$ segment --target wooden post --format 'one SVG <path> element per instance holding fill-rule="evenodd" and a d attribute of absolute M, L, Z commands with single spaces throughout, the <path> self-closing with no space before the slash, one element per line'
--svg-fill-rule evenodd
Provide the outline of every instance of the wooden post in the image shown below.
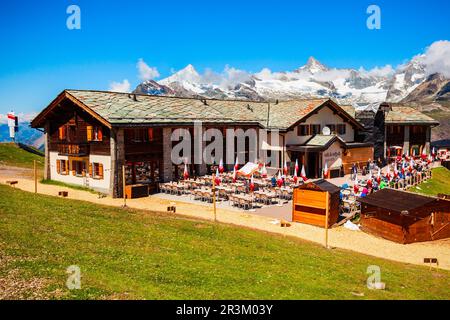
<path fill-rule="evenodd" d="M 33 161 L 34 169 L 34 185 L 35 183 L 34 191 L 36 195 L 37 192 L 37 169 L 36 160 Z"/>
<path fill-rule="evenodd" d="M 123 207 L 127 207 L 126 202 L 126 178 L 125 169 L 125 165 L 122 165 L 122 171 L 123 193 L 123 198 L 124 202 Z"/>
<path fill-rule="evenodd" d="M 215 191 L 215 174 L 213 174 L 212 177 L 212 190 L 213 204 L 214 218 L 214 222 L 217 222 L 216 206 Z"/>
<path fill-rule="evenodd" d="M 326 204 L 325 221 L 325 248 L 328 248 L 328 226 L 329 208 L 329 192 L 326 192 L 326 201 L 325 206 Z"/>

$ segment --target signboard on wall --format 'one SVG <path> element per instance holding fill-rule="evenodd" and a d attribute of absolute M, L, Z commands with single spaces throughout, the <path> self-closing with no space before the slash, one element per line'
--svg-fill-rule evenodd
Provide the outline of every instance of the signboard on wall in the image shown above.
<path fill-rule="evenodd" d="M 323 162 L 322 167 L 324 167 L 326 162 L 329 169 L 341 168 L 342 162 L 343 151 L 339 143 L 333 143 L 328 149 L 323 152 Z"/>

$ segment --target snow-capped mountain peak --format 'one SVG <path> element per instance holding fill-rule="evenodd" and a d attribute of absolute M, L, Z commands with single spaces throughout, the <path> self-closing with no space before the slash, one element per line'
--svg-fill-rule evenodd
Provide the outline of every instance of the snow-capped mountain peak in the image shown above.
<path fill-rule="evenodd" d="M 294 72 L 298 72 L 305 71 L 310 73 L 313 74 L 320 72 L 324 72 L 329 70 L 328 68 L 316 59 L 315 58 L 311 56 L 308 60 L 306 64 L 303 66 L 294 71 Z"/>
<path fill-rule="evenodd" d="M 182 69 L 168 77 L 164 79 L 159 81 L 160 84 L 167 85 L 174 82 L 178 82 L 178 83 L 182 84 L 186 82 L 189 83 L 195 83 L 200 81 L 201 77 L 192 64 L 188 64 L 185 68 Z"/>

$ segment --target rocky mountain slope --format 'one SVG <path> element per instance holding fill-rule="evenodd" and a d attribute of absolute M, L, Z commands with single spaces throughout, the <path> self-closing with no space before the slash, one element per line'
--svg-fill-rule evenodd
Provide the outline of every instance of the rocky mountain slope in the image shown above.
<path fill-rule="evenodd" d="M 419 56 L 394 70 L 392 68 L 367 70 L 329 68 L 311 56 L 306 64 L 292 71 L 280 72 L 273 72 L 266 68 L 256 73 L 251 73 L 227 67 L 222 73 L 216 73 L 209 70 L 202 74 L 190 65 L 164 79 L 158 81 L 148 80 L 138 85 L 134 92 L 140 93 L 187 97 L 198 97 L 226 99 L 270 100 L 321 97 L 331 97 L 344 104 L 357 104 L 361 105 L 386 101 L 398 102 L 405 98 L 426 80 L 425 66 Z"/>

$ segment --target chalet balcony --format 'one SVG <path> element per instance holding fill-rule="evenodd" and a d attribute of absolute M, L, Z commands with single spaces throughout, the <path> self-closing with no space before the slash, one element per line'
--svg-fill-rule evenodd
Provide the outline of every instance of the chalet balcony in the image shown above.
<path fill-rule="evenodd" d="M 89 144 L 85 143 L 79 144 L 72 144 L 62 143 L 58 145 L 58 154 L 60 155 L 73 156 L 84 156 L 89 155 Z"/>

